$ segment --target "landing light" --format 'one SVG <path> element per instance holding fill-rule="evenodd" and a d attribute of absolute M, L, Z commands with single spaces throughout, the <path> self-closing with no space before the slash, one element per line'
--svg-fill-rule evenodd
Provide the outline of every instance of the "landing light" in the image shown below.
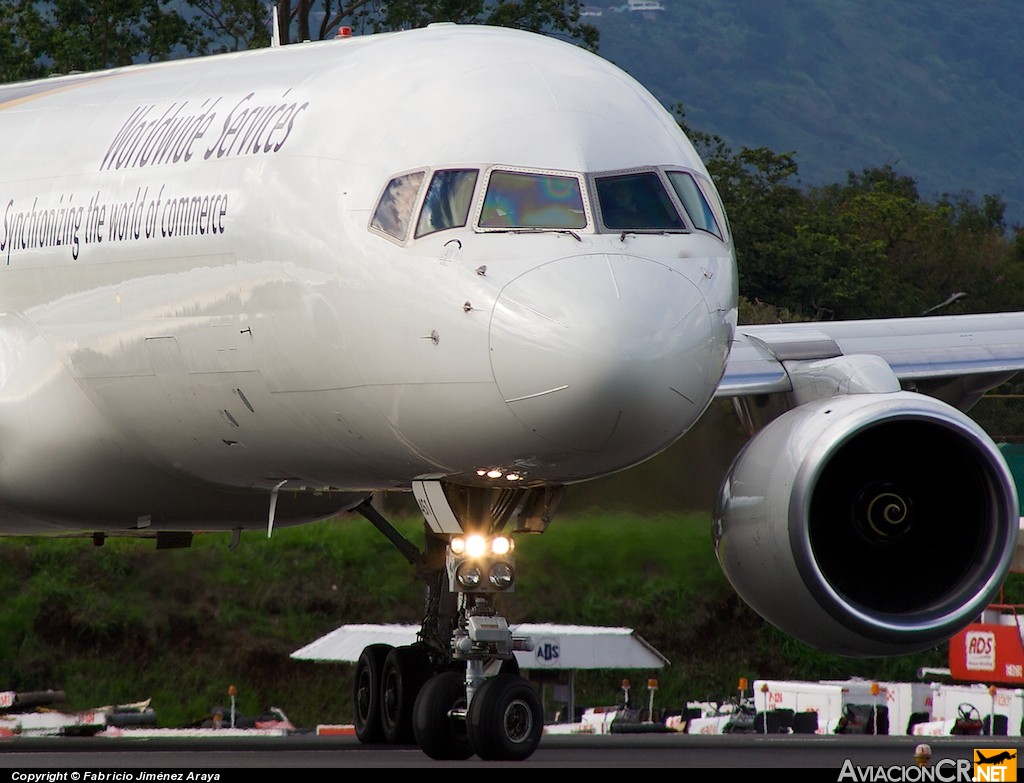
<path fill-rule="evenodd" d="M 450 544 L 451 552 L 457 556 L 464 556 L 468 559 L 478 559 L 486 555 L 504 556 L 513 552 L 515 547 L 514 542 L 511 538 L 504 536 L 497 536 L 489 539 L 479 534 L 472 534 L 467 536 L 458 536 L 451 539 Z"/>
<path fill-rule="evenodd" d="M 471 534 L 464 536 L 456 536 L 450 540 L 446 560 L 451 589 L 466 592 L 511 591 L 515 581 L 514 550 L 514 541 L 509 537 L 499 535 L 491 538 L 478 534 Z"/>
<path fill-rule="evenodd" d="M 504 479 L 510 482 L 516 482 L 524 479 L 523 474 L 517 471 L 501 467 L 484 467 L 476 470 L 476 475 L 481 478 L 485 477 L 491 479 Z"/>
<path fill-rule="evenodd" d="M 499 555 L 505 555 L 512 549 L 512 540 L 504 537 L 505 536 L 500 536 L 493 539 L 491 549 L 494 554 Z"/>
<path fill-rule="evenodd" d="M 487 551 L 488 543 L 484 537 L 479 535 L 471 535 L 465 539 L 465 554 L 469 557 L 475 559 L 481 557 Z"/>

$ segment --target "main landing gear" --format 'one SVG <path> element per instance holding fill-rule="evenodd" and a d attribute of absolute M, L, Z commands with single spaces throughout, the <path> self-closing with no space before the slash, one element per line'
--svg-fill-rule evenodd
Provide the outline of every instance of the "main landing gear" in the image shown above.
<path fill-rule="evenodd" d="M 399 548 L 426 583 L 426 608 L 417 643 L 406 646 L 370 645 L 363 650 L 357 665 L 354 684 L 354 721 L 357 738 L 364 743 L 417 744 L 429 757 L 440 760 L 463 760 L 475 755 L 485 760 L 525 760 L 536 750 L 543 731 L 543 709 L 535 687 L 520 675 L 514 652 L 533 649 L 529 639 L 515 637 L 494 603 L 498 595 L 513 591 L 515 580 L 514 543 L 502 531 L 515 516 L 515 532 L 543 532 L 562 496 L 561 488 L 506 489 L 500 490 L 417 481 L 413 487 L 426 521 L 426 546 L 422 553 L 402 537 L 368 502 L 356 508 Z"/>

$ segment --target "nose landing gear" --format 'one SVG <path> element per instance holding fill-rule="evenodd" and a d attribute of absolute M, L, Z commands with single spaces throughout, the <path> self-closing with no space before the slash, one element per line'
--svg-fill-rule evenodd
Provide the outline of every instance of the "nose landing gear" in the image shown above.
<path fill-rule="evenodd" d="M 475 754 L 485 760 L 525 760 L 538 748 L 543 732 L 543 708 L 535 687 L 519 673 L 514 651 L 533 649 L 529 640 L 515 637 L 494 603 L 499 594 L 512 591 L 516 579 L 512 540 L 499 534 L 516 509 L 520 511 L 516 530 L 543 531 L 561 496 L 561 489 L 543 488 L 500 492 L 485 527 L 476 519 L 470 528 L 488 530 L 486 535 L 463 536 L 451 525 L 454 519 L 463 530 L 470 508 L 478 514 L 491 490 L 471 487 L 441 487 L 438 482 L 418 482 L 437 485 L 429 488 L 429 503 L 420 502 L 428 522 L 425 551 L 421 554 L 367 503 L 356 509 L 383 532 L 417 569 L 427 585 L 426 611 L 417 643 L 407 646 L 370 645 L 363 650 L 357 665 L 353 694 L 356 736 L 364 743 L 416 744 L 430 757 L 439 760 L 464 760 Z M 439 498 L 451 500 L 444 519 L 435 517 Z"/>

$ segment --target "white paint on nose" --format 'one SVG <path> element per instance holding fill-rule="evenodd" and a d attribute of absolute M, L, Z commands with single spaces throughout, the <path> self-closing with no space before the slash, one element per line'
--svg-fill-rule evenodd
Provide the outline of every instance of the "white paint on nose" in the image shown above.
<path fill-rule="evenodd" d="M 701 292 L 684 274 L 659 261 L 627 255 L 597 254 L 562 258 L 537 267 L 509 283 L 500 294 L 493 311 L 490 328 L 491 363 L 495 381 L 508 406 L 524 425 L 548 442 L 574 451 L 621 451 L 645 458 L 666 447 L 683 434 L 705 409 L 721 371 L 721 358 L 714 350 L 711 318 Z"/>

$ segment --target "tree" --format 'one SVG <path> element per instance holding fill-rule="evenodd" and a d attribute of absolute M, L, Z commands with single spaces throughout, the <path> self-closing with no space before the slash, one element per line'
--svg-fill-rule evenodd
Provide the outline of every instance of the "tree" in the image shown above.
<path fill-rule="evenodd" d="M 955 299 L 943 312 L 992 312 L 1018 309 L 1024 294 L 1024 233 L 1008 239 L 1004 217 L 1005 203 L 996 196 L 983 196 L 980 202 L 970 193 L 947 194 L 933 204 L 921 198 L 914 178 L 900 173 L 890 164 L 849 173 L 845 183 L 802 189 L 795 185 L 797 167 L 793 153 L 777 153 L 765 148 L 731 150 L 721 138 L 688 128 L 682 108 L 676 108 L 677 119 L 700 153 L 717 184 L 730 219 L 740 273 L 741 316 L 748 320 L 843 319 L 919 315 L 963 291 L 968 296 Z"/>
<path fill-rule="evenodd" d="M 22 0 L 16 4 L 0 6 L 0 30 L 4 30 L 4 35 L 0 37 L 0 81 L 7 82 L 35 78 L 45 75 L 41 64 L 37 62 L 36 51 L 34 42 L 39 38 L 42 26 L 42 20 L 35 3 Z"/>
<path fill-rule="evenodd" d="M 199 28 L 182 17 L 173 6 L 172 0 L 51 0 L 47 2 L 31 2 L 20 0 L 15 7 L 5 7 L 0 17 L 13 39 L 4 42 L 2 52 L 6 79 L 30 78 L 48 73 L 93 70 L 167 58 L 176 52 L 191 53 L 198 51 L 202 40 Z"/>
<path fill-rule="evenodd" d="M 340 26 L 347 25 L 358 31 L 375 32 L 421 27 L 433 22 L 447 21 L 468 24 L 488 24 L 564 35 L 595 51 L 599 32 L 594 26 L 580 23 L 580 0 L 441 0 L 437 2 L 361 0 L 282 0 L 278 4 L 279 34 L 282 44 L 333 37 Z M 265 46 L 269 38 L 269 15 L 266 4 L 257 0 L 186 0 L 208 32 L 225 46 L 238 49 Z"/>
<path fill-rule="evenodd" d="M 806 205 L 805 196 L 793 182 L 799 172 L 793 153 L 776 153 L 766 148 L 744 148 L 737 154 L 720 137 L 689 128 L 683 107 L 677 106 L 673 109 L 681 128 L 695 145 L 717 186 L 729 219 L 740 272 L 740 294 L 752 304 L 789 310 L 799 318 L 809 309 L 801 304 L 811 299 L 805 289 L 813 288 L 821 273 L 813 267 L 819 256 L 798 251 L 798 228 L 803 222 L 801 214 Z"/>
<path fill-rule="evenodd" d="M 267 46 L 271 40 L 272 12 L 265 0 L 54 0 L 41 2 L 10 0 L 0 6 L 0 28 L 6 33 L 0 40 L 0 81 L 36 78 L 52 73 L 94 70 L 180 56 Z M 286 43 L 333 37 L 342 23 L 364 32 L 404 29 L 439 21 L 490 24 L 565 36 L 595 51 L 597 46 L 598 30 L 580 22 L 580 0 L 443 0 L 433 3 L 398 0 L 390 4 L 374 0 L 283 0 L 278 3 L 280 41 Z"/>
<path fill-rule="evenodd" d="M 849 250 L 843 264 L 833 267 L 831 280 L 822 288 L 835 304 L 836 317 L 844 318 L 919 315 L 946 301 L 953 293 L 966 292 L 942 312 L 990 312 L 1018 309 L 1024 280 L 1021 265 L 1016 262 L 1003 219 L 1004 204 L 998 197 L 984 196 L 979 203 L 971 193 L 949 194 L 934 202 L 920 198 L 915 181 L 888 165 L 848 174 L 847 184 L 808 190 L 809 210 L 815 225 Z"/>
<path fill-rule="evenodd" d="M 205 47 L 206 52 L 221 51 L 238 51 L 251 48 L 260 48 L 269 45 L 271 38 L 271 14 L 266 3 L 259 0 L 185 0 L 196 16 L 196 22 L 203 30 L 206 36 Z"/>

